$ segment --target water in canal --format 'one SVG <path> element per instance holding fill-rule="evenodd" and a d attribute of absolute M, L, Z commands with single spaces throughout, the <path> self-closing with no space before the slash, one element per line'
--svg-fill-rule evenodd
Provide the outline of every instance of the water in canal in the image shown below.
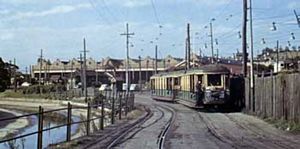
<path fill-rule="evenodd" d="M 58 143 L 66 140 L 66 126 L 55 129 L 53 129 L 49 131 L 44 131 L 43 134 L 43 148 L 47 147 L 49 145 L 54 143 Z M 19 149 L 23 149 L 21 148 L 28 149 L 33 149 L 37 148 L 37 134 L 36 134 L 23 138 L 25 139 L 17 139 L 16 141 L 16 145 L 19 146 Z M 35 132 L 38 130 L 38 126 L 37 124 L 38 120 L 37 116 L 32 116 L 30 117 L 33 125 L 29 127 L 24 129 L 20 135 L 24 135 L 30 133 Z M 60 125 L 59 123 L 47 121 L 45 119 L 44 124 L 44 129 L 55 126 Z M 0 149 L 10 149 L 10 148 L 7 143 L 1 143 L 0 145 Z M 72 125 L 71 133 L 73 134 L 77 131 L 78 127 L 77 123 L 76 124 Z M 80 118 L 78 117 L 72 117 L 73 121 L 80 121 Z"/>

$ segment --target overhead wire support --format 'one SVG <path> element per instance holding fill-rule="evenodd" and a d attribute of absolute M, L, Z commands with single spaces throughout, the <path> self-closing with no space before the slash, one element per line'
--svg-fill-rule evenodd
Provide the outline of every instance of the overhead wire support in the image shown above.
<path fill-rule="evenodd" d="M 84 92 L 85 102 L 87 102 L 87 95 L 88 97 L 87 93 L 88 95 L 87 90 L 87 68 L 86 57 L 86 53 L 90 51 L 87 51 L 86 48 L 86 40 L 87 39 L 83 38 L 83 52 L 82 50 L 83 54 L 83 80 L 82 84 L 83 82 L 83 86 Z"/>
<path fill-rule="evenodd" d="M 213 29 L 212 20 L 210 23 L 210 31 L 211 45 L 211 50 L 212 54 L 211 63 L 214 63 L 214 49 L 213 36 Z"/>
<path fill-rule="evenodd" d="M 43 59 L 43 49 L 41 49 L 40 52 L 40 62 L 39 60 L 40 64 L 39 77 L 39 83 L 38 81 L 39 85 L 40 90 L 39 91 L 41 96 L 42 94 L 42 90 L 41 86 L 42 82 L 41 84 L 42 73 Z"/>
<path fill-rule="evenodd" d="M 133 36 L 134 34 L 135 33 L 130 33 L 129 30 L 129 26 L 127 22 L 126 25 L 126 32 L 119 35 L 126 36 L 126 79 L 125 77 L 126 81 L 126 93 L 130 92 L 129 91 L 129 86 L 130 82 L 129 77 L 129 69 L 128 71 L 129 67 L 129 40 L 130 36 Z"/>
<path fill-rule="evenodd" d="M 191 50 L 190 35 L 190 25 L 188 22 L 187 27 L 187 42 L 186 40 L 187 44 L 186 42 L 187 46 L 187 59 L 186 64 L 187 62 L 187 69 L 190 69 L 191 65 L 190 67 L 191 57 Z"/>
<path fill-rule="evenodd" d="M 253 102 L 252 103 L 252 109 L 254 113 L 255 109 L 255 92 L 254 88 L 255 86 L 254 75 L 254 71 L 253 64 L 254 66 L 253 52 L 254 48 L 253 41 L 253 18 L 252 13 L 253 15 L 252 4 L 252 0 L 249 0 L 250 21 L 249 24 L 250 22 L 250 49 L 251 53 L 250 62 L 250 82 L 251 94 L 251 98 Z"/>
<path fill-rule="evenodd" d="M 242 42 L 243 64 L 243 73 L 244 77 L 247 77 L 247 60 L 248 62 L 247 57 L 248 57 L 247 50 L 247 9 L 248 7 L 247 0 L 243 0 L 243 18 L 242 23 L 243 21 L 242 26 L 243 24 L 242 31 Z"/>

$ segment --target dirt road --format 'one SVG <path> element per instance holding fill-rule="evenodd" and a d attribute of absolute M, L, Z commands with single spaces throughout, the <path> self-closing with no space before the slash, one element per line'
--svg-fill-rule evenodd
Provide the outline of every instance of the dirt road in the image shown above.
<path fill-rule="evenodd" d="M 252 116 L 249 116 L 242 113 L 230 113 L 208 112 L 202 112 L 193 110 L 182 105 L 155 101 L 151 100 L 149 97 L 137 95 L 136 98 L 136 102 L 149 106 L 153 112 L 153 116 L 149 119 L 140 127 L 133 130 L 116 146 L 113 148 L 124 148 L 128 149 L 145 148 L 159 148 L 159 138 L 165 128 L 168 121 L 173 116 L 175 121 L 171 124 L 170 129 L 166 134 L 163 144 L 164 148 L 180 149 L 185 148 L 197 149 L 202 148 L 213 148 L 211 149 L 220 148 L 224 149 L 237 148 L 268 148 L 272 149 L 277 148 L 300 148 L 300 137 L 278 130 L 265 122 Z M 175 113 L 174 115 L 164 107 L 172 108 Z"/>

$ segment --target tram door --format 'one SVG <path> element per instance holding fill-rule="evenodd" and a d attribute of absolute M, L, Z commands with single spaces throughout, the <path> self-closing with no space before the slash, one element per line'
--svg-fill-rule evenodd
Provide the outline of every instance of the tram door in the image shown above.
<path fill-rule="evenodd" d="M 204 86 L 203 75 L 197 75 L 197 77 L 196 84 L 199 80 L 200 81 L 202 82 L 202 86 L 203 84 Z"/>

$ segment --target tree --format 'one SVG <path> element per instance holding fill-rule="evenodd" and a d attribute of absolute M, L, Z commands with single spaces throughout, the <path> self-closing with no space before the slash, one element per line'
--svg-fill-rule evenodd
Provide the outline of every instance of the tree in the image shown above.
<path fill-rule="evenodd" d="M 0 60 L 0 92 L 6 91 L 4 90 L 8 87 L 6 86 L 9 86 L 10 82 L 9 74 L 5 63 L 3 61 L 1 57 Z"/>

